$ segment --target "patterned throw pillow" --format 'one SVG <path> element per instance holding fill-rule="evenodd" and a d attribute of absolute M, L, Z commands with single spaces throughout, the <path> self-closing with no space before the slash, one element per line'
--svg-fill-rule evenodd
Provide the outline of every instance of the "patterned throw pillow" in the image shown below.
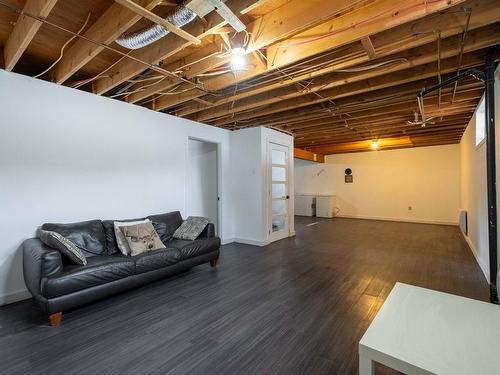
<path fill-rule="evenodd" d="M 131 255 L 133 256 L 149 251 L 165 248 L 165 245 L 161 241 L 151 222 L 147 222 L 145 223 L 120 227 L 120 229 L 123 233 L 126 239 L 131 251 Z"/>
<path fill-rule="evenodd" d="M 175 232 L 173 235 L 174 238 L 188 240 L 195 240 L 201 233 L 208 224 L 209 223 L 209 219 L 203 217 L 199 217 L 189 216 L 181 225 Z"/>
<path fill-rule="evenodd" d="M 65 237 L 56 232 L 43 230 L 40 230 L 40 240 L 46 245 L 56 249 L 64 256 L 69 260 L 74 263 L 80 265 L 86 265 L 87 261 L 83 253 L 75 244 Z"/>
<path fill-rule="evenodd" d="M 144 220 L 126 222 L 122 222 L 116 221 L 112 224 L 114 224 L 114 228 L 117 246 L 123 255 L 128 256 L 131 254 L 131 251 L 127 241 L 123 233 L 120 229 L 121 227 L 135 225 L 150 222 L 149 218 Z"/>

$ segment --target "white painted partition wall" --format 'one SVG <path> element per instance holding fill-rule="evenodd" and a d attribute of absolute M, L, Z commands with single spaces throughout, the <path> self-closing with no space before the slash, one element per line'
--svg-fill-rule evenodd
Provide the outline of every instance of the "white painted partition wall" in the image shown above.
<path fill-rule="evenodd" d="M 268 175 L 268 146 L 270 142 L 286 146 L 291 150 L 289 155 L 293 155 L 293 138 L 286 134 L 270 129 L 262 127 L 256 127 L 231 133 L 232 161 L 233 194 L 234 226 L 234 241 L 262 246 L 271 242 L 270 230 L 271 224 L 270 203 L 268 197 L 270 193 L 271 185 Z M 294 235 L 294 214 L 293 199 L 290 199 L 288 210 L 289 216 L 289 236 Z M 289 196 L 293 197 L 294 192 L 293 175 L 293 157 L 288 159 L 290 175 L 289 182 Z"/>
<path fill-rule="evenodd" d="M 263 218 L 238 211 L 232 203 L 235 198 L 240 200 L 240 191 L 233 197 L 235 161 L 244 166 L 255 163 L 255 168 L 260 167 L 260 139 L 252 145 L 258 150 L 254 155 L 245 152 L 240 142 L 232 143 L 237 133 L 156 112 L 137 106 L 57 85 L 25 76 L 0 70 L 0 237 L 2 241 L 0 248 L 0 305 L 28 297 L 23 281 L 21 244 L 23 240 L 34 236 L 38 226 L 45 222 L 72 222 L 93 219 L 119 219 L 141 217 L 151 214 L 180 210 L 183 216 L 188 215 L 188 175 L 189 165 L 188 139 L 193 138 L 217 143 L 219 152 L 221 237 L 224 242 L 229 242 L 236 237 L 234 230 L 250 226 Z M 250 179 L 246 181 L 246 189 L 260 192 L 262 185 L 259 179 Z M 261 233 L 249 233 L 249 240 L 262 241 Z M 261 207 L 262 203 L 252 200 L 252 207 Z M 256 134 L 267 134 L 267 130 L 255 130 Z M 254 198 L 263 199 L 258 193 Z"/>
<path fill-rule="evenodd" d="M 487 279 L 489 280 L 489 257 L 488 224 L 486 172 L 486 144 L 483 142 L 476 146 L 476 114 L 474 114 L 469 123 L 460 143 L 461 168 L 460 193 L 460 208 L 466 210 L 468 214 L 468 234 L 465 238 L 477 260 Z M 497 68 L 495 78 L 495 111 L 496 133 L 496 170 L 497 192 L 497 201 L 500 202 L 500 193 L 499 189 L 500 181 L 500 68 Z M 500 204 L 497 203 L 497 217 L 500 218 Z M 498 237 L 500 240 L 500 229 L 497 224 Z"/>

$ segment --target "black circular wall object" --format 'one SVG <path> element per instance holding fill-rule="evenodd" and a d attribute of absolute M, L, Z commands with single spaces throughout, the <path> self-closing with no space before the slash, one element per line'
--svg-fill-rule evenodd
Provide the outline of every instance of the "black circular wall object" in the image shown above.
<path fill-rule="evenodd" d="M 346 168 L 345 171 L 345 175 L 351 175 L 352 174 L 352 170 L 350 168 Z"/>

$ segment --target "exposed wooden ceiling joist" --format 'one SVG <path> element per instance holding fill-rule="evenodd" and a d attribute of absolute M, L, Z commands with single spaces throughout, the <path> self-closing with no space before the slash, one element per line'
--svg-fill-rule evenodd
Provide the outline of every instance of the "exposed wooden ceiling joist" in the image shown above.
<path fill-rule="evenodd" d="M 431 32 L 414 33 L 411 38 L 406 37 L 412 28 L 407 25 L 402 26 L 388 32 L 383 32 L 372 36 L 377 43 L 377 54 L 379 58 L 391 56 L 400 52 L 405 53 L 402 57 L 418 57 L 420 53 L 420 47 L 427 44 L 432 48 L 436 49 L 436 45 L 431 43 L 437 40 L 438 34 L 431 31 L 439 29 L 442 38 L 458 35 L 462 33 L 467 19 L 464 12 L 459 9 L 452 9 L 450 14 L 446 13 L 442 15 L 435 16 L 424 23 L 425 27 L 422 31 L 426 30 Z M 328 58 L 335 64 L 303 74 L 296 74 L 288 79 L 279 80 L 270 84 L 265 84 L 245 90 L 239 90 L 235 95 L 226 95 L 214 102 L 214 106 L 227 104 L 254 95 L 317 77 L 334 72 L 335 70 L 357 66 L 362 63 L 370 60 L 359 43 L 354 46 L 346 50 L 341 50 L 337 53 L 329 54 Z M 495 2 L 489 1 L 480 3 L 472 12 L 468 28 L 469 31 L 496 22 L 500 21 L 500 12 L 493 12 Z M 184 116 L 207 109 L 207 106 L 199 105 L 193 105 L 176 111 L 177 115 Z M 203 81 L 207 87 L 214 87 L 216 80 L 224 82 L 229 86 L 232 77 L 219 77 Z M 416 23 L 411 23 L 413 27 L 418 27 Z M 469 38 L 466 46 L 473 40 Z M 456 44 L 455 49 L 459 49 L 459 43 Z M 400 47 L 404 39 L 404 48 Z M 434 59 L 438 58 L 435 50 Z M 171 107 L 176 102 L 170 102 Z M 263 72 L 256 72 L 260 76 Z M 417 47 L 419 50 L 411 50 Z"/>
<path fill-rule="evenodd" d="M 330 88 L 313 93 L 306 93 L 304 95 L 289 99 L 282 100 L 255 111 L 242 112 L 235 115 L 230 115 L 226 118 L 216 120 L 212 123 L 219 125 L 224 125 L 252 119 L 257 122 L 256 113 L 260 116 L 282 112 L 293 108 L 306 107 L 316 103 L 321 103 L 340 98 L 389 87 L 396 87 L 403 84 L 421 79 L 434 77 L 439 73 L 435 63 L 430 63 L 414 68 L 407 69 L 393 73 L 377 76 L 357 82 L 343 86 Z M 484 51 L 479 51 L 464 55 L 464 66 L 469 67 L 479 66 L 483 63 Z M 442 60 L 441 67 L 441 74 L 451 73 L 456 70 L 456 59 Z"/>
<path fill-rule="evenodd" d="M 112 4 L 110 8 L 83 34 L 87 38 L 103 44 L 108 45 L 115 41 L 120 35 L 126 31 L 142 18 L 141 16 L 118 4 Z M 86 64 L 104 50 L 104 47 L 95 43 L 91 43 L 83 39 L 79 39 L 70 47 L 61 60 L 56 66 L 54 74 L 55 82 L 60 84 L 64 82 L 68 79 Z M 160 0 L 137 0 L 137 4 L 149 10 L 151 10 L 161 2 Z"/>
<path fill-rule="evenodd" d="M 25 41 L 17 44 L 14 55 L 9 51 L 21 23 L 21 16 L 12 29 L 0 28 L 0 49 L 4 49 L 5 63 L 15 60 L 14 71 L 31 75 L 52 64 L 63 54 L 53 70 L 42 77 L 61 84 L 74 77 L 67 85 L 94 92 L 231 130 L 261 125 L 274 127 L 294 134 L 296 147 L 325 153 L 361 150 L 373 139 L 390 139 L 383 148 L 414 147 L 458 142 L 482 94 L 483 84 L 471 78 L 425 98 L 426 114 L 435 118 L 424 128 L 407 124 L 418 110 L 416 94 L 423 87 L 431 85 L 468 67 L 482 68 L 486 48 L 500 43 L 500 4 L 498 0 L 434 0 L 430 2 L 385 0 L 346 0 L 326 2 L 322 0 L 229 0 L 225 3 L 244 24 L 247 31 L 247 70 L 230 71 L 230 48 L 245 41 L 244 32 L 238 34 L 214 8 L 200 0 L 191 0 L 187 3 L 206 15 L 179 29 L 197 39 L 186 40 L 173 33 L 143 48 L 129 51 L 114 43 L 121 34 L 148 27 L 152 18 L 161 23 L 169 11 L 160 0 L 105 0 L 93 0 L 84 3 L 73 0 L 58 3 L 54 0 L 50 11 L 31 11 L 35 17 L 27 17 L 39 27 L 23 36 Z M 12 12 L 12 7 L 1 7 L 0 19 L 13 25 L 21 9 Z M 90 11 L 90 25 L 78 36 L 74 31 L 83 24 Z M 49 0 L 26 0 L 20 4 L 49 3 Z M 76 40 L 62 50 L 71 37 Z M 134 8 L 133 12 L 117 2 Z M 179 1 L 167 4 L 173 8 Z"/>
<path fill-rule="evenodd" d="M 425 4 L 418 0 L 412 0 L 412 2 L 400 2 L 396 3 L 392 0 L 382 0 L 371 3 L 309 29 L 303 34 L 296 34 L 289 40 L 266 47 L 266 52 L 268 64 L 266 72 L 270 72 L 288 65 L 296 63 L 307 57 L 323 53 L 391 28 L 420 19 L 430 13 L 445 10 L 455 5 L 465 2 L 461 0 L 455 1 L 434 1 L 431 8 L 427 8 Z M 224 75 L 204 82 L 205 87 L 209 90 L 215 90 L 232 85 L 231 75 Z M 367 22 L 370 14 L 380 16 Z M 257 71 L 255 75 L 248 74 L 248 78 L 263 74 Z M 251 39 L 249 47 L 252 51 L 252 46 L 255 42 Z M 339 32 L 330 35 L 332 29 Z M 436 39 L 431 34 L 427 39 Z M 319 38 L 320 42 L 315 42 L 313 38 Z M 172 106 L 178 104 L 172 102 Z M 325 7 L 324 3 L 321 8 Z"/>
<path fill-rule="evenodd" d="M 195 37 L 183 30 L 179 27 L 171 23 L 159 16 L 155 14 L 131 0 L 113 0 L 117 3 L 125 7 L 135 13 L 161 26 L 165 29 L 188 41 L 192 43 L 198 44 L 202 43 L 200 39 Z"/>
<path fill-rule="evenodd" d="M 215 106 L 188 118 L 197 121 L 204 121 L 234 113 L 245 111 L 291 98 L 306 95 L 310 93 L 369 79 L 378 76 L 396 72 L 413 67 L 434 63 L 437 59 L 436 48 L 435 44 L 419 47 L 418 51 L 413 50 L 390 57 L 394 64 L 389 64 L 380 68 L 350 73 L 344 73 L 340 72 L 318 78 L 304 89 L 290 86 L 274 90 L 270 89 L 262 94 L 254 95 L 238 101 L 234 101 L 223 106 Z M 500 42 L 500 23 L 493 27 L 477 30 L 470 35 L 471 41 L 462 52 L 468 53 Z M 459 47 L 460 36 L 446 39 L 441 42 L 441 59 L 448 59 L 448 66 L 441 72 L 452 71 L 456 68 L 456 60 L 451 58 L 458 56 L 461 51 Z M 386 61 L 379 60 L 381 64 Z"/>
<path fill-rule="evenodd" d="M 12 70 L 42 25 L 42 22 L 21 13 L 4 47 L 4 56 L 5 70 L 10 71 Z M 37 17 L 43 18 L 47 17 L 57 2 L 57 0 L 27 0 L 23 9 L 23 13 Z"/>
<path fill-rule="evenodd" d="M 259 18 L 247 26 L 247 33 L 251 36 L 250 43 L 247 47 L 247 52 L 250 53 L 266 46 L 282 38 L 304 30 L 311 26 L 319 23 L 323 20 L 334 16 L 358 3 L 362 0 L 347 0 L 327 2 L 320 0 L 314 0 L 306 2 L 302 0 L 295 0 Z M 136 102 L 147 97 L 164 91 L 181 82 L 173 80 L 149 87 L 145 92 L 138 93 L 132 96 L 127 100 L 130 102 Z M 205 60 L 204 65 L 205 70 L 201 69 L 189 72 L 186 78 L 192 78 L 196 75 L 217 66 L 222 62 L 227 64 L 229 57 L 222 60 L 218 55 Z M 253 61 L 248 63 L 248 68 L 255 74 L 259 74 L 264 73 L 267 69 L 260 69 L 260 64 L 251 65 Z M 217 90 L 221 86 L 206 84 L 205 86 L 207 90 Z M 189 89 L 188 85 L 183 85 L 178 91 Z M 234 77 L 232 82 L 236 83 L 242 77 Z M 248 75 L 243 75 L 243 79 L 248 79 Z M 157 104 L 156 107 L 161 107 L 161 104 Z"/>
<path fill-rule="evenodd" d="M 180 51 L 191 43 L 173 34 L 169 34 L 158 41 L 141 49 L 131 51 L 130 55 L 140 60 L 152 64 L 156 64 Z M 135 61 L 127 59 L 123 59 L 112 67 L 106 74 L 110 78 L 105 78 L 95 81 L 93 91 L 100 95 L 105 93 L 129 79 L 130 79 L 144 71 L 144 66 Z M 190 34 L 198 38 L 203 38 L 227 23 L 216 11 L 213 11 L 205 17 L 206 23 L 200 20 L 196 20 L 185 26 L 184 30 Z M 228 0 L 226 4 L 237 14 L 243 14 L 255 6 L 258 0 Z"/>

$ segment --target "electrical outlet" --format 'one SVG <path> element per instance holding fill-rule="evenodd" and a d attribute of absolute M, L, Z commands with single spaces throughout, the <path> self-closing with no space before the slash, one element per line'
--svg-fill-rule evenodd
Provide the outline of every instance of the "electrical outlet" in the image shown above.
<path fill-rule="evenodd" d="M 412 210 L 412 206 L 408 206 L 408 210 L 411 211 Z"/>

